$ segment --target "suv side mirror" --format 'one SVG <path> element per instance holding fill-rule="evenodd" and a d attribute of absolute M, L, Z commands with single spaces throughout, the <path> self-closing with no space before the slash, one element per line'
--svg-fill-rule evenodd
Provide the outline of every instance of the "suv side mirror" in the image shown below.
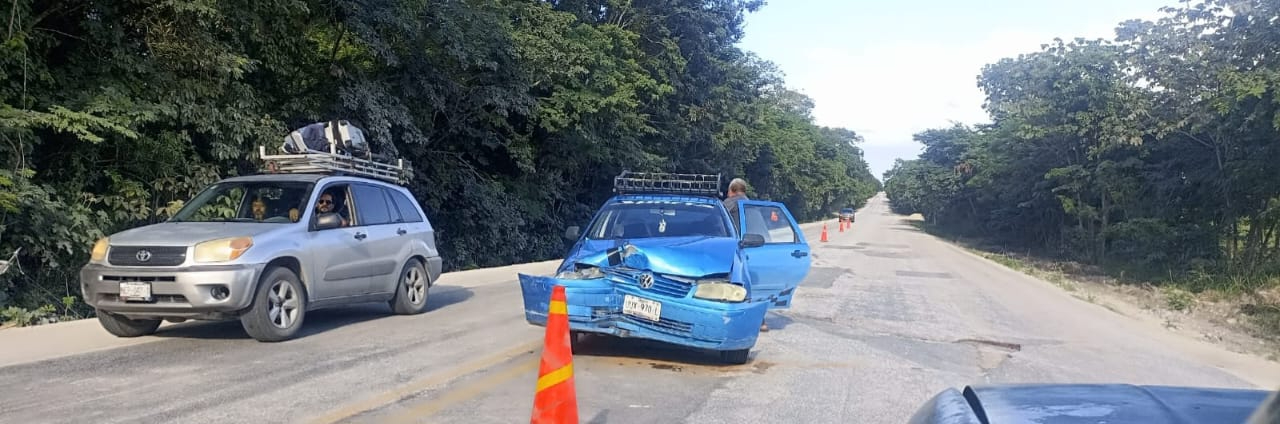
<path fill-rule="evenodd" d="M 744 235 L 739 244 L 740 248 L 751 248 L 763 246 L 765 244 L 765 240 L 763 236 L 759 234 L 749 233 Z"/>
<path fill-rule="evenodd" d="M 570 226 L 566 228 L 566 229 L 563 235 L 564 238 L 571 241 L 575 241 L 579 238 L 580 234 L 580 228 L 577 226 Z"/>
<path fill-rule="evenodd" d="M 317 216 L 315 225 L 317 230 L 326 230 L 340 227 L 341 223 L 340 216 L 335 213 L 329 213 L 325 214 L 320 214 Z"/>

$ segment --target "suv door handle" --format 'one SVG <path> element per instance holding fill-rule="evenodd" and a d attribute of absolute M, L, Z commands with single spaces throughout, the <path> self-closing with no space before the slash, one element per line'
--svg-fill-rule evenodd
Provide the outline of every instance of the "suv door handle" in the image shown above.
<path fill-rule="evenodd" d="M 368 235 L 362 232 L 358 232 L 353 236 L 358 240 L 362 240 L 366 238 L 367 236 Z"/>
<path fill-rule="evenodd" d="M 405 235 L 407 232 L 408 231 L 402 228 L 398 228 L 397 230 L 397 234 L 400 235 Z"/>
<path fill-rule="evenodd" d="M 794 257 L 798 258 L 803 257 L 808 255 L 808 253 L 799 250 L 795 250 L 790 254 Z"/>

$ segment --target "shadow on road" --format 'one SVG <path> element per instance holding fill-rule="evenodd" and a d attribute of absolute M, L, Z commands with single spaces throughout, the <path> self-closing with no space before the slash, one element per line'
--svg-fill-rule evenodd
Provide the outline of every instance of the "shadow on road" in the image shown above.
<path fill-rule="evenodd" d="M 698 350 L 649 340 L 614 337 L 605 335 L 591 335 L 582 340 L 575 348 L 573 355 L 578 356 L 607 357 L 624 358 L 653 361 L 649 364 L 655 368 L 672 367 L 665 362 L 714 367 L 729 367 L 730 365 L 720 361 L 719 355 L 715 352 Z"/>
<path fill-rule="evenodd" d="M 922 221 L 905 219 L 899 219 L 896 225 L 889 226 L 891 230 L 911 232 L 924 232 L 924 224 Z"/>
<path fill-rule="evenodd" d="M 440 285 L 432 287 L 428 299 L 428 312 L 434 311 L 467 301 L 474 296 L 474 291 L 468 288 L 455 286 Z"/>
<path fill-rule="evenodd" d="M 761 332 L 761 337 L 767 336 L 770 332 L 784 329 L 795 320 L 785 315 L 767 314 L 765 318 L 765 322 L 771 331 L 762 333 Z"/>
<path fill-rule="evenodd" d="M 303 338 L 351 324 L 395 317 L 386 303 L 367 303 L 307 312 L 303 325 L 296 338 Z M 239 321 L 233 320 L 211 322 L 207 321 L 191 321 L 162 328 L 155 334 L 156 337 L 206 339 L 249 339 Z M 452 286 L 435 286 L 429 293 L 427 309 L 425 314 L 463 302 L 474 296 L 474 292 L 467 288 Z"/>
<path fill-rule="evenodd" d="M 604 409 L 599 412 L 590 419 L 587 423 L 590 424 L 604 424 L 608 423 L 608 416 L 610 410 Z"/>

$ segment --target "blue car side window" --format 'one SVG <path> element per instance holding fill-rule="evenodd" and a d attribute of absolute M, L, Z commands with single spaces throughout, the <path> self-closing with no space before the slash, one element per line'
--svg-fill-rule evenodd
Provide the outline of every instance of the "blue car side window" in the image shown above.
<path fill-rule="evenodd" d="M 780 208 L 769 206 L 754 206 L 744 209 L 746 221 L 745 225 L 747 234 L 757 234 L 762 236 L 768 244 L 786 244 L 798 242 L 798 237 L 786 216 Z"/>

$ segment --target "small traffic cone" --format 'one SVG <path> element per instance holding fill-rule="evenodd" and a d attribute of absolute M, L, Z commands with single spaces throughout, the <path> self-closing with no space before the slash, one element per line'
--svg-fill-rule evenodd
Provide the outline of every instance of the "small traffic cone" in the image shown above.
<path fill-rule="evenodd" d="M 555 285 L 553 290 L 549 306 L 544 345 L 537 381 L 531 424 L 578 424 L 578 413 L 573 375 L 572 354 L 565 293 L 563 286 Z"/>
<path fill-rule="evenodd" d="M 839 232 L 844 232 L 845 228 L 845 223 L 843 220 L 839 220 Z"/>
<path fill-rule="evenodd" d="M 821 234 L 820 242 L 828 242 L 827 224 L 824 222 Z"/>

